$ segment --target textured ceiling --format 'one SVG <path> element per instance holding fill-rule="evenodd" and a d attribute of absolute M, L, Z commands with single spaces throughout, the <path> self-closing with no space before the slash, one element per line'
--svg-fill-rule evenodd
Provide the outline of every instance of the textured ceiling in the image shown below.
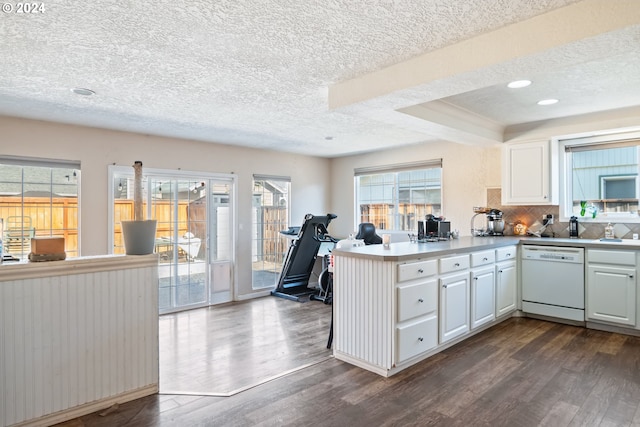
<path fill-rule="evenodd" d="M 495 125 L 491 140 L 498 143 L 505 126 L 564 116 L 640 104 L 639 18 L 634 26 L 623 22 L 612 30 L 569 42 L 558 36 L 555 43 L 518 57 L 516 53 L 487 65 L 480 61 L 463 70 L 453 67 L 447 76 L 447 60 L 434 61 L 433 67 L 444 70 L 439 78 L 382 92 L 350 88 L 349 83 L 429 53 L 440 52 L 497 31 L 514 28 L 538 18 L 542 24 L 547 14 L 602 4 L 625 4 L 629 10 L 637 0 L 361 0 L 287 1 L 283 0 L 95 1 L 47 0 L 41 13 L 20 14 L 15 9 L 0 15 L 0 114 L 121 130 L 331 157 L 444 138 L 457 139 L 452 126 L 430 126 L 429 117 L 398 113 L 400 109 L 432 103 L 428 109 L 465 111 Z M 514 99 L 502 84 L 521 76 L 537 80 L 533 88 Z M 532 111 L 529 104 L 547 92 L 564 101 L 552 109 Z M 330 107 L 330 94 L 339 95 L 341 91 L 358 93 L 357 99 Z M 89 97 L 71 93 L 73 87 L 89 88 L 97 93 Z M 404 79 L 402 73 L 382 77 L 393 83 Z M 506 38 L 491 49 L 499 53 Z"/>

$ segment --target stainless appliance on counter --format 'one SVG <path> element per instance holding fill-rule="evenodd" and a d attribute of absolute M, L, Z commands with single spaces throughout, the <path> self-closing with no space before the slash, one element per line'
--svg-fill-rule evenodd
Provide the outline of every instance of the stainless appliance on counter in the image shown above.
<path fill-rule="evenodd" d="M 576 321 L 585 321 L 584 264 L 584 248 L 524 245 L 521 252 L 522 284 L 522 312 Z"/>
<path fill-rule="evenodd" d="M 487 235 L 503 235 L 504 227 L 503 212 L 497 209 L 491 209 L 487 215 Z"/>
<path fill-rule="evenodd" d="M 504 232 L 504 227 L 503 212 L 498 209 L 483 207 L 473 207 L 475 214 L 471 220 L 471 232 L 472 236 L 501 236 Z M 486 228 L 475 228 L 475 218 L 482 214 L 486 214 Z"/>

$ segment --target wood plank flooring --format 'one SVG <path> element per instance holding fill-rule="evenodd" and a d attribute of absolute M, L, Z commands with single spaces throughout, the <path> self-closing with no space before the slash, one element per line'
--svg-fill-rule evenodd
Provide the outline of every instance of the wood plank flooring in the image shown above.
<path fill-rule="evenodd" d="M 96 413 L 61 424 L 65 427 L 88 426 L 421 426 L 640 426 L 640 338 L 523 318 L 512 318 L 387 379 L 332 358 L 307 368 L 228 397 L 172 395 L 159 394 L 123 404 L 104 417 Z M 297 304 L 295 313 L 313 323 L 303 311 L 315 303 L 299 304 L 282 300 L 287 304 Z M 230 337 L 248 332 L 231 327 Z M 323 346 L 326 342 L 326 334 L 317 337 Z M 286 337 L 292 340 L 303 338 L 304 334 Z M 243 343 L 249 346 L 258 339 L 254 338 Z M 242 373 L 231 371 L 227 375 L 231 377 Z M 289 309 L 283 304 L 276 304 L 276 308 Z M 253 321 L 262 322 L 258 315 Z"/>
<path fill-rule="evenodd" d="M 331 307 L 318 301 L 300 303 L 273 297 L 266 297 L 250 301 L 228 304 L 161 316 L 159 328 L 160 368 L 160 393 L 178 394 L 229 395 L 289 371 L 324 360 L 333 354 L 325 347 L 330 327 Z"/>

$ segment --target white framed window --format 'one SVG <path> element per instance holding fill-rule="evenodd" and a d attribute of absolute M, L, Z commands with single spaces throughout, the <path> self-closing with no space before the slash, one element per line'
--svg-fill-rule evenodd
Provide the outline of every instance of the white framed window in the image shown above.
<path fill-rule="evenodd" d="M 66 257 L 76 257 L 80 255 L 79 241 L 79 211 L 80 163 L 71 161 L 12 157 L 0 157 L 0 217 L 4 222 L 3 240 L 5 253 L 20 259 L 27 259 L 30 251 L 31 237 L 64 237 Z"/>
<path fill-rule="evenodd" d="M 272 288 L 277 284 L 286 254 L 291 240 L 279 232 L 289 229 L 290 220 L 291 192 L 291 177 L 282 176 L 258 175 L 253 175 L 252 210 L 252 289 Z"/>
<path fill-rule="evenodd" d="M 377 229 L 386 230 L 411 231 L 417 229 L 417 220 L 423 220 L 429 214 L 440 216 L 442 212 L 442 159 L 430 161 L 387 166 L 355 169 L 354 173 L 355 189 L 355 225 L 366 222 L 373 223 Z"/>
<path fill-rule="evenodd" d="M 582 220 L 593 222 L 625 221 L 630 222 L 640 222 L 639 212 L 640 184 L 638 178 L 640 170 L 640 132 L 628 132 L 616 134 L 559 140 L 559 147 L 562 158 L 561 165 L 561 216 L 565 219 L 575 216 Z"/>

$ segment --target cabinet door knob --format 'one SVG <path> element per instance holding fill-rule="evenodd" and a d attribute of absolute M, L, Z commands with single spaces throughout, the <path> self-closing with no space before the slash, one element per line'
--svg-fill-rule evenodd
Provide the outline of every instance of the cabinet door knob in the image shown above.
<path fill-rule="evenodd" d="M 423 337 L 419 337 L 418 340 L 418 341 L 422 342 L 424 340 Z"/>
<path fill-rule="evenodd" d="M 446 289 L 447 287 L 447 285 L 445 284 L 441 286 Z"/>
<path fill-rule="evenodd" d="M 455 263 L 454 265 L 455 267 L 459 267 L 461 265 L 459 263 Z"/>
<path fill-rule="evenodd" d="M 488 259 L 489 258 L 485 257 L 484 256 L 483 261 L 488 261 Z"/>
<path fill-rule="evenodd" d="M 424 270 L 420 268 L 419 270 L 418 268 L 418 273 L 422 274 L 424 271 Z"/>
<path fill-rule="evenodd" d="M 629 275 L 629 278 L 632 279 L 635 277 L 633 275 Z"/>
<path fill-rule="evenodd" d="M 498 273 L 502 273 L 503 271 L 504 270 L 499 270 Z"/>
<path fill-rule="evenodd" d="M 418 302 L 423 303 L 424 301 L 421 297 L 420 299 L 419 297 Z"/>
<path fill-rule="evenodd" d="M 474 277 L 474 280 L 477 281 L 478 279 L 478 277 Z"/>

